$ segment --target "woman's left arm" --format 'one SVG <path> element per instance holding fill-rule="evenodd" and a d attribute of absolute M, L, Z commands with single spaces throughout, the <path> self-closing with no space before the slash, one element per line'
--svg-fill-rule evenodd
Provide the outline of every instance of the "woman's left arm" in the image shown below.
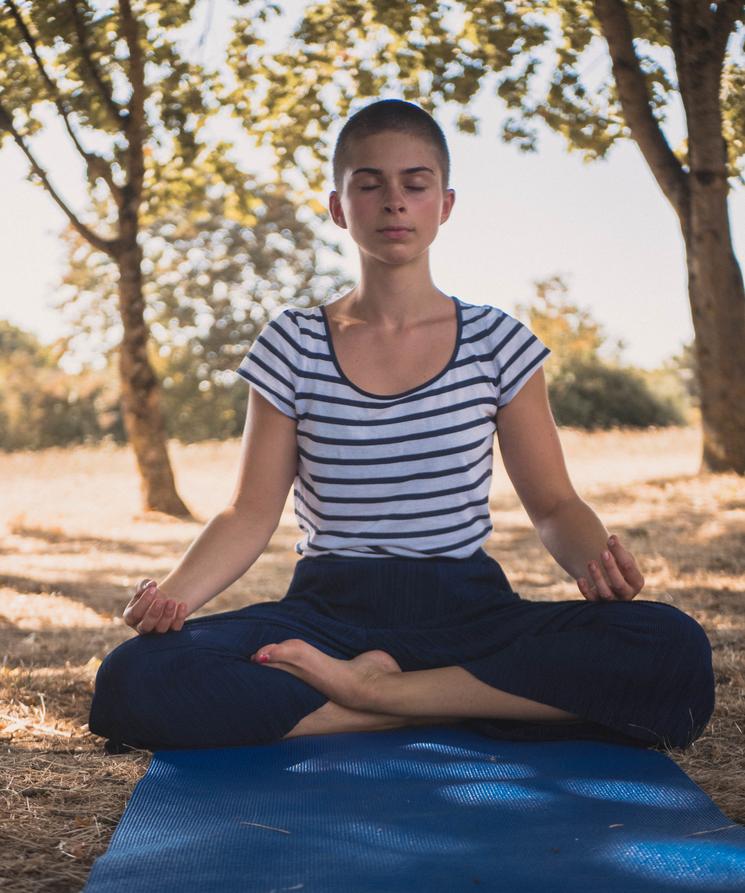
<path fill-rule="evenodd" d="M 634 599 L 644 585 L 644 579 L 631 552 L 624 548 L 617 536 L 611 536 L 590 506 L 576 493 L 567 470 L 555 422 L 550 408 L 543 369 L 539 368 L 507 405 L 498 410 L 497 435 L 505 468 L 518 495 L 545 546 L 560 566 L 575 579 L 582 595 L 590 601 Z"/>

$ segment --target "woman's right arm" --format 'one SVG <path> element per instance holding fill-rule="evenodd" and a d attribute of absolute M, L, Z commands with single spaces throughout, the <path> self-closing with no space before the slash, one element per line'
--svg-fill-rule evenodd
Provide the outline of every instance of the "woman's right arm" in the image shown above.
<path fill-rule="evenodd" d="M 278 526 L 288 493 L 296 475 L 297 461 L 296 421 L 281 412 L 251 387 L 243 435 L 238 479 L 229 504 L 210 520 L 182 557 L 179 563 L 157 586 L 135 595 L 123 613 L 125 622 L 141 633 L 180 630 L 185 618 L 229 586 L 244 574 L 262 553 Z"/>

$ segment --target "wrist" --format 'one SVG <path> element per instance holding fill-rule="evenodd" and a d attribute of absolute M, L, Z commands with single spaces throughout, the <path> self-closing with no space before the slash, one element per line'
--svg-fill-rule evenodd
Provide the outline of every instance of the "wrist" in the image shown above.
<path fill-rule="evenodd" d="M 173 582 L 167 577 L 161 582 L 156 582 L 158 598 L 162 600 L 170 599 L 178 601 L 179 597 L 177 592 L 173 586 Z"/>

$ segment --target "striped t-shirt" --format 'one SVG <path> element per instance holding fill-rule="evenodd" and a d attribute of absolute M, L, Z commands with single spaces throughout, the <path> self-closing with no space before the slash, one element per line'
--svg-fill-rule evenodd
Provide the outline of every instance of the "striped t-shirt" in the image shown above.
<path fill-rule="evenodd" d="M 551 352 L 524 324 L 497 307 L 467 303 L 452 295 L 457 315 L 457 338 L 450 360 L 442 371 L 422 384 L 398 394 L 382 396 L 366 392 L 347 379 L 335 355 L 329 324 L 322 306 L 304 309 L 288 307 L 266 324 L 236 371 L 274 406 L 297 422 L 298 464 L 294 487 L 295 515 L 304 536 L 294 547 L 299 555 L 315 556 L 330 554 L 375 557 L 468 557 L 486 542 L 493 528 L 488 505 L 498 408 L 507 405 Z"/>

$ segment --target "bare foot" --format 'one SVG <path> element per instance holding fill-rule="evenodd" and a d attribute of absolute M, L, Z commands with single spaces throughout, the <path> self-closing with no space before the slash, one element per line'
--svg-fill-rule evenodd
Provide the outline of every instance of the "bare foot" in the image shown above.
<path fill-rule="evenodd" d="M 345 707 L 328 700 L 322 707 L 304 717 L 284 737 L 289 738 L 301 735 L 331 734 L 335 733 L 380 731 L 412 726 L 425 725 L 457 724 L 462 720 L 458 717 L 439 717 L 435 716 L 419 717 L 408 717 L 375 712 L 367 712 Z"/>
<path fill-rule="evenodd" d="M 381 650 L 374 650 L 363 653 L 349 660 L 342 660 L 331 657 L 303 640 L 289 639 L 279 643 L 274 643 L 263 646 L 250 657 L 252 661 L 268 667 L 284 670 L 302 679 L 338 704 L 355 709 L 374 710 L 373 696 L 377 679 L 382 675 L 401 672 L 400 667 L 392 656 Z"/>

